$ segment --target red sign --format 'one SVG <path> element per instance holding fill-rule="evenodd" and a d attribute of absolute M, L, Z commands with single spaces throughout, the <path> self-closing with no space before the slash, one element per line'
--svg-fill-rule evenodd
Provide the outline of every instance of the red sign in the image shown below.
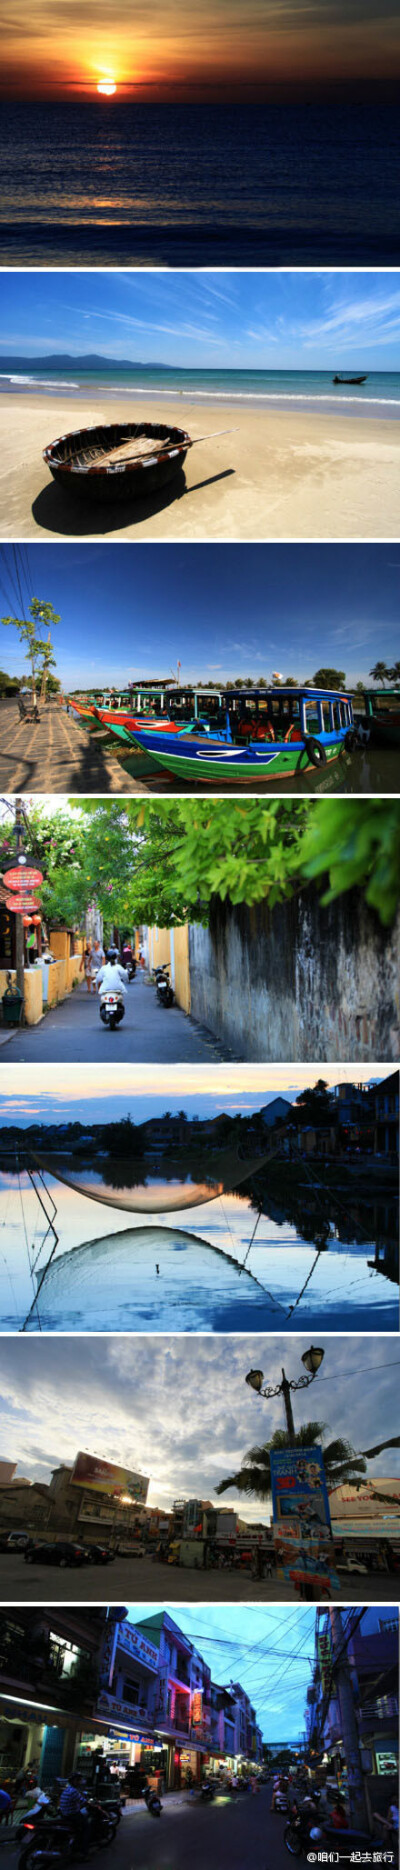
<path fill-rule="evenodd" d="M 3 873 L 5 885 L 12 890 L 31 889 L 39 887 L 43 881 L 43 874 L 39 869 L 28 866 L 14 867 Z"/>
<path fill-rule="evenodd" d="M 38 910 L 40 906 L 37 900 L 26 895 L 20 895 L 15 892 L 13 896 L 7 896 L 6 901 L 6 908 L 17 913 L 27 913 Z"/>

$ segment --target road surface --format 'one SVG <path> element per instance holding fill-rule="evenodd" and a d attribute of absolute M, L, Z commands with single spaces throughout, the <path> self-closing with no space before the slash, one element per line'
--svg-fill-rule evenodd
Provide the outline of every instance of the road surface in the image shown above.
<path fill-rule="evenodd" d="M 161 1819 L 155 1820 L 139 1802 L 124 1812 L 115 1840 L 106 1853 L 108 1870 L 189 1870 L 230 1870 L 287 1870 L 289 1860 L 283 1841 L 284 1817 L 270 1812 L 271 1787 L 262 1785 L 254 1796 L 250 1792 L 238 1794 L 234 1799 L 226 1794 L 218 1794 L 211 1805 L 201 1805 L 197 1795 L 165 1795 Z M 17 1870 L 19 1852 L 11 1845 L 3 1856 L 4 1870 Z M 99 1870 L 105 1853 L 90 1853 L 90 1860 L 95 1870 Z"/>
<path fill-rule="evenodd" d="M 0 1602 L 32 1602 L 97 1603 L 141 1601 L 180 1604 L 186 1602 L 302 1602 L 292 1587 L 275 1579 L 255 1580 L 246 1572 L 193 1569 L 165 1565 L 146 1556 L 118 1557 L 109 1564 L 64 1569 L 48 1564 L 27 1564 L 19 1552 L 0 1554 Z M 397 1578 L 383 1571 L 369 1575 L 344 1575 L 337 1601 L 365 1603 L 370 1602 L 395 1603 L 397 1596 Z"/>
<path fill-rule="evenodd" d="M 122 1064 L 131 1063 L 178 1063 L 199 1064 L 226 1061 L 231 1055 L 207 1030 L 189 1017 L 177 1006 L 167 1009 L 159 1005 L 154 986 L 138 971 L 127 992 L 124 1019 L 113 1033 L 101 1023 L 98 996 L 88 991 L 85 983 L 77 988 L 58 1006 L 48 1011 L 37 1026 L 12 1029 L 11 1037 L 2 1049 L 3 1057 L 11 1062 L 48 1063 Z"/>

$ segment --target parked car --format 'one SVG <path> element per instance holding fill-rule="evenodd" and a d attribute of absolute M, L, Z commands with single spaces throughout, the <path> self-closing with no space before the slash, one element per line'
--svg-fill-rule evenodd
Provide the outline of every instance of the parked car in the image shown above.
<path fill-rule="evenodd" d="M 19 1549 L 23 1550 L 28 1546 L 31 1541 L 31 1534 L 25 1531 L 17 1531 L 13 1532 L 10 1532 L 7 1537 L 7 1544 L 6 1549 L 10 1551 Z"/>
<path fill-rule="evenodd" d="M 87 1554 L 84 1547 L 73 1541 L 39 1541 L 31 1543 L 24 1553 L 24 1559 L 27 1564 L 41 1563 L 46 1564 L 51 1564 L 64 1568 L 72 1566 L 79 1567 L 87 1563 Z"/>
<path fill-rule="evenodd" d="M 95 1543 L 85 1548 L 86 1555 L 90 1563 L 99 1564 L 105 1564 L 114 1560 L 116 1554 L 106 1545 L 102 1545 Z"/>

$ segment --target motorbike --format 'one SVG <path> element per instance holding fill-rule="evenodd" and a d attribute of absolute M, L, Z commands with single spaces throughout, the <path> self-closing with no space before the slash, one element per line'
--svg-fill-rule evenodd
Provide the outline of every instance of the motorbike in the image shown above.
<path fill-rule="evenodd" d="M 215 1794 L 215 1789 L 210 1781 L 207 1781 L 202 1785 L 200 1797 L 202 1802 L 209 1803 L 213 1801 Z"/>
<path fill-rule="evenodd" d="M 169 977 L 169 964 L 164 964 L 164 967 L 158 967 L 154 970 L 156 985 L 156 992 L 159 1003 L 165 1007 L 171 1007 L 174 1003 L 174 992 Z"/>
<path fill-rule="evenodd" d="M 24 1834 L 29 1829 L 29 1837 L 21 1852 L 18 1863 L 18 1870 L 56 1870 L 56 1867 L 80 1859 L 84 1854 L 81 1840 L 75 1828 L 59 1813 L 47 1817 L 44 1811 L 43 1818 L 40 1816 L 32 1829 L 29 1815 L 24 1824 Z M 90 1819 L 89 1846 L 93 1844 L 98 1848 L 110 1845 L 115 1836 L 117 1825 L 116 1819 L 105 1811 L 99 1801 L 93 1798 L 87 1798 L 85 1809 Z"/>
<path fill-rule="evenodd" d="M 335 1846 L 340 1855 L 340 1861 L 354 1861 L 354 1852 L 384 1849 L 384 1840 L 351 1828 L 339 1829 L 331 1823 L 328 1817 L 321 1821 L 318 1812 L 317 1796 L 313 1795 L 313 1799 L 299 1807 L 295 1802 L 284 1831 L 284 1842 L 289 1854 L 297 1858 L 304 1857 L 307 1862 L 316 1861 L 316 1854 L 323 1848 Z"/>
<path fill-rule="evenodd" d="M 143 1796 L 147 1809 L 152 1816 L 159 1818 L 163 1809 L 161 1799 L 154 1789 L 147 1785 L 143 1790 Z"/>
<path fill-rule="evenodd" d="M 100 1017 L 104 1025 L 109 1027 L 110 1030 L 114 1030 L 117 1025 L 121 1022 L 125 1014 L 125 1005 L 123 993 L 118 989 L 112 990 L 106 989 L 103 994 L 100 990 Z"/>

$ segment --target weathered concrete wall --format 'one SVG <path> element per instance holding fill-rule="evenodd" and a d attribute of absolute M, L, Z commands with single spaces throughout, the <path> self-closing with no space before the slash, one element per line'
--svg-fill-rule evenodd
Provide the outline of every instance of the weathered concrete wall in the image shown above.
<path fill-rule="evenodd" d="M 400 916 L 393 930 L 383 930 L 375 914 L 369 911 L 355 891 L 323 910 L 316 892 L 312 887 L 270 913 L 264 903 L 249 911 L 212 900 L 209 929 L 191 925 L 189 936 L 191 1015 L 203 1022 L 230 1047 L 236 1058 L 257 1061 L 397 1061 L 400 1053 Z"/>

